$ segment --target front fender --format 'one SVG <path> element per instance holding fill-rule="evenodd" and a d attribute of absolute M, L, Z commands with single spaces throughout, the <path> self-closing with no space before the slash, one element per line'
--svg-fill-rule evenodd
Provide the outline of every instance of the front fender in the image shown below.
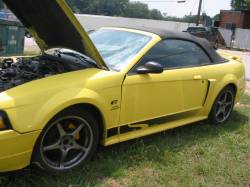
<path fill-rule="evenodd" d="M 7 109 L 7 112 L 10 117 L 12 125 L 17 132 L 23 133 L 38 130 L 42 130 L 49 121 L 57 114 L 61 111 L 70 106 L 77 104 L 85 103 L 93 105 L 98 108 L 103 115 L 104 119 L 104 124 L 108 124 L 108 106 L 103 97 L 102 97 L 96 92 L 92 90 L 88 89 L 74 88 L 70 88 L 72 89 L 67 89 L 57 93 L 48 99 L 46 99 L 42 102 L 37 103 L 27 106 L 23 106 L 16 108 Z"/>
<path fill-rule="evenodd" d="M 92 90 L 88 89 L 75 89 L 73 90 L 69 90 L 71 91 L 66 90 L 55 95 L 42 106 L 41 111 L 40 109 L 37 115 L 39 117 L 35 119 L 31 122 L 34 124 L 34 128 L 37 129 L 43 129 L 46 124 L 57 114 L 66 108 L 78 104 L 90 104 L 98 108 L 102 115 L 104 120 L 104 124 L 109 123 L 107 122 L 108 108 L 108 104 L 102 96 L 101 96 L 96 92 Z"/>

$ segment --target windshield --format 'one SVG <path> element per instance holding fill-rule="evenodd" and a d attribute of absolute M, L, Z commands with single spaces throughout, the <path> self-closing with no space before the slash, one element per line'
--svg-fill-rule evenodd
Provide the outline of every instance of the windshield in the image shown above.
<path fill-rule="evenodd" d="M 102 29 L 104 30 L 100 30 L 90 33 L 90 37 L 97 48 L 108 67 L 113 70 L 118 71 L 122 70 L 122 69 L 128 65 L 131 61 L 145 46 L 151 39 L 151 37 L 144 35 L 131 32 L 116 30 Z"/>

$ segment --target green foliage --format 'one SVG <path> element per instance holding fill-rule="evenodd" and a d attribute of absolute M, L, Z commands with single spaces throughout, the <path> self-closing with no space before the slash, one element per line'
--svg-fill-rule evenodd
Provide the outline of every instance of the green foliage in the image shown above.
<path fill-rule="evenodd" d="M 181 22 L 183 18 L 179 18 L 175 16 L 165 16 L 164 19 L 166 21 L 170 21 Z"/>
<path fill-rule="evenodd" d="M 250 0 L 231 0 L 231 5 L 233 9 L 233 10 L 237 10 L 241 11 L 242 10 L 246 10 L 250 11 Z M 250 19 L 247 17 L 245 24 L 246 26 L 244 27 L 249 28 L 250 28 Z"/>
<path fill-rule="evenodd" d="M 246 0 L 246 5 L 248 10 L 250 10 L 250 0 Z"/>
<path fill-rule="evenodd" d="M 168 16 L 163 19 L 166 21 L 171 21 L 182 22 L 195 23 L 197 19 L 197 16 L 195 15 L 185 15 L 184 17 L 180 18 L 172 16 Z"/>
<path fill-rule="evenodd" d="M 250 0 L 231 0 L 231 5 L 234 10 L 250 10 Z"/>
<path fill-rule="evenodd" d="M 220 14 L 216 14 L 212 19 L 216 21 L 219 21 L 220 19 Z"/>
<path fill-rule="evenodd" d="M 131 17 L 144 18 L 148 18 L 149 16 L 148 6 L 145 4 L 138 2 L 134 2 L 136 3 L 130 3 L 128 4 L 126 12 L 125 11 L 124 16 Z"/>
<path fill-rule="evenodd" d="M 164 17 L 160 11 L 156 9 L 150 10 L 147 4 L 139 2 L 131 2 L 128 0 L 67 0 L 68 3 L 73 10 L 73 11 L 77 13 L 90 14 L 102 15 L 111 16 L 119 16 L 135 18 L 153 19 L 160 20 L 173 21 L 184 22 L 188 22 L 192 23 L 196 22 L 197 17 L 194 15 L 187 15 L 182 18 L 172 17 Z M 206 19 L 211 18 L 206 15 Z"/>
<path fill-rule="evenodd" d="M 197 16 L 195 15 L 186 15 L 182 18 L 183 22 L 187 22 L 192 23 L 196 22 L 197 18 Z"/>
<path fill-rule="evenodd" d="M 170 21 L 183 22 L 192 23 L 196 23 L 197 19 L 197 15 L 185 15 L 185 16 L 181 18 L 175 17 L 173 17 L 169 16 L 164 18 L 165 21 Z M 212 23 L 212 18 L 209 16 L 205 14 L 204 13 L 201 17 L 201 22 L 208 26 L 210 26 Z"/>
<path fill-rule="evenodd" d="M 86 11 L 82 13 L 88 12 L 86 13 L 99 14 L 110 16 L 118 16 L 123 14 L 127 6 L 129 1 L 127 0 L 118 0 L 120 1 L 114 0 L 92 0 L 90 4 L 89 5 L 89 11 Z M 86 8 L 87 10 L 87 7 Z"/>
<path fill-rule="evenodd" d="M 156 9 L 152 9 L 154 10 L 151 10 L 151 18 L 154 19 L 162 19 L 162 15 L 160 11 Z"/>
<path fill-rule="evenodd" d="M 120 16 L 137 18 L 158 19 L 163 19 L 161 12 L 155 9 L 151 10 L 150 11 L 147 5 L 147 4 L 142 3 L 138 2 L 129 2 L 129 0 L 77 0 L 67 0 L 68 3 L 73 10 L 75 12 L 80 13 L 93 14 L 111 16 Z"/>

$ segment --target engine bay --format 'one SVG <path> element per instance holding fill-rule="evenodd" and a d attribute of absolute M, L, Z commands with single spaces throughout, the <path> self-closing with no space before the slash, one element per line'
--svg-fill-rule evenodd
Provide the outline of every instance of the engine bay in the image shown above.
<path fill-rule="evenodd" d="M 79 56 L 79 54 L 71 53 L 73 52 L 67 53 L 59 53 L 51 55 L 47 54 L 44 54 L 40 56 L 28 58 L 20 58 L 15 62 L 11 59 L 6 59 L 1 63 L 0 72 L 0 92 L 2 92 L 9 89 L 26 83 L 35 80 L 40 79 L 59 74 L 80 70 L 88 68 L 92 68 L 97 67 L 95 63 L 92 60 L 85 56 Z"/>

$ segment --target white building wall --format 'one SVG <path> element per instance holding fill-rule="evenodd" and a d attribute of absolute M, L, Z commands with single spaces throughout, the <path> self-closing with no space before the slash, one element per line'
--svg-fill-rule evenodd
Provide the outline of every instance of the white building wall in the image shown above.
<path fill-rule="evenodd" d="M 101 27 L 109 26 L 124 27 L 134 27 L 136 26 L 143 27 L 164 28 L 175 31 L 181 31 L 186 30 L 189 25 L 194 25 L 192 24 L 179 22 L 163 21 L 156 20 L 142 19 L 129 18 L 119 17 L 112 17 L 106 16 L 92 15 L 80 14 L 76 14 L 76 16 L 80 22 L 84 27 L 87 30 L 92 30 L 97 29 Z"/>
<path fill-rule="evenodd" d="M 246 49 L 250 50 L 250 29 L 237 29 L 236 32 L 236 37 L 234 45 L 234 48 L 242 49 Z"/>
<path fill-rule="evenodd" d="M 233 48 L 238 49 L 246 50 L 250 50 L 250 29 L 236 29 L 236 34 L 235 41 L 233 45 Z M 220 29 L 220 31 L 225 40 L 227 48 L 228 47 L 230 47 L 230 43 L 231 39 L 232 31 L 228 29 Z"/>

